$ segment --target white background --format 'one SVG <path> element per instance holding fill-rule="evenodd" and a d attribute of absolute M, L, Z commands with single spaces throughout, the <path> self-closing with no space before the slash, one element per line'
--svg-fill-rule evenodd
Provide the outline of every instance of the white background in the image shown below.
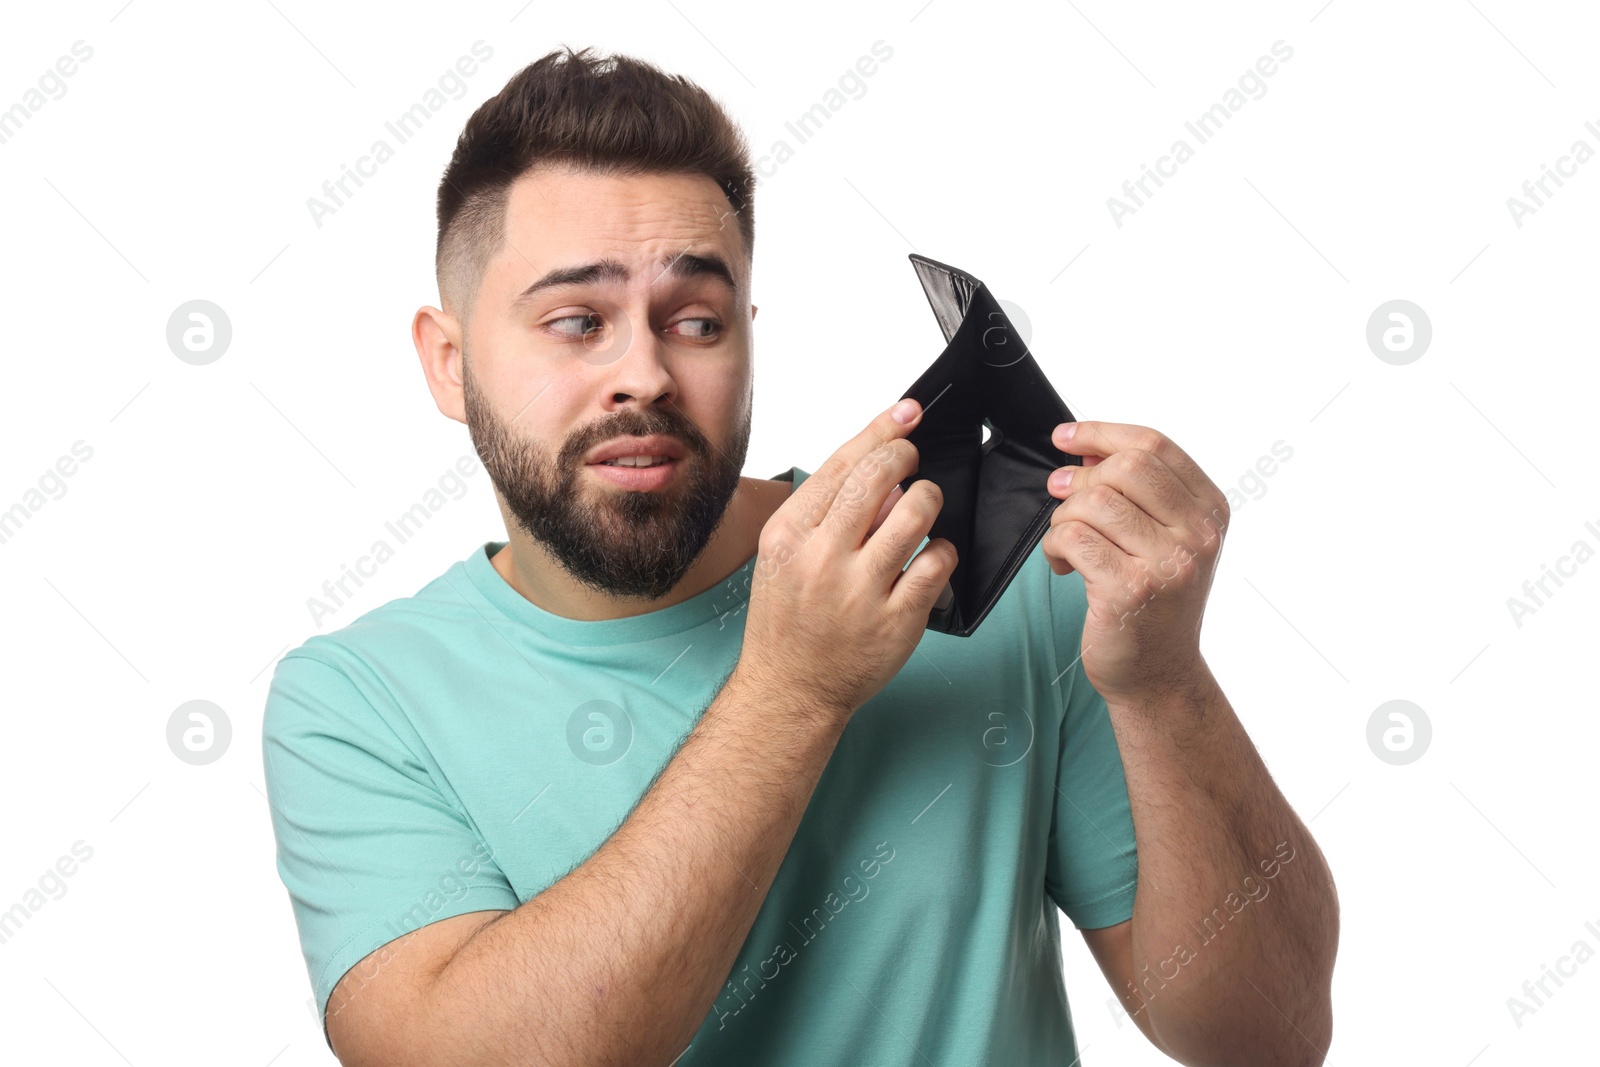
<path fill-rule="evenodd" d="M 1235 511 L 1202 635 L 1204 652 L 1283 790 L 1314 831 L 1337 876 L 1343 924 L 1329 1062 L 1498 1065 L 1590 1060 L 1600 960 L 1590 961 L 1518 1026 L 1506 1002 L 1600 925 L 1600 874 L 1592 839 L 1597 732 L 1593 664 L 1600 561 L 1587 561 L 1518 626 L 1506 603 L 1581 540 L 1600 550 L 1593 438 L 1598 160 L 1584 166 L 1518 227 L 1505 202 L 1600 124 L 1592 8 L 1486 0 L 1212 5 L 828 3 L 777 11 L 708 0 L 603 5 L 230 3 L 112 1 L 9 10 L 0 44 L 0 109 L 16 103 L 80 39 L 94 53 L 0 150 L 5 226 L 5 447 L 0 450 L 0 509 L 12 507 L 81 439 L 94 453 L 0 550 L 6 689 L 0 910 L 19 902 L 78 840 L 92 856 L 0 948 L 1 1056 L 84 1064 L 327 1064 L 286 894 L 277 878 L 259 755 L 260 712 L 275 659 L 315 630 L 305 603 L 471 449 L 466 430 L 434 409 L 407 334 L 411 313 L 438 300 L 432 273 L 434 189 L 462 122 L 521 66 L 563 43 L 635 54 L 697 80 L 728 106 L 761 156 L 781 137 L 796 151 L 756 192 L 757 411 L 746 474 L 811 469 L 903 391 L 943 344 L 906 257 L 912 250 L 972 271 L 1026 315 L 1036 358 L 1079 416 L 1151 425 L 1178 441 L 1221 486 L 1237 486 L 1280 439 L 1294 451 Z M 323 630 L 419 587 L 503 529 L 482 470 Z M 305 206 L 481 38 L 495 55 L 320 229 Z M 1069 928 L 1067 979 L 1086 1064 L 1166 1063 L 1107 1003 L 1112 993 Z M 165 342 L 168 315 L 192 298 L 217 302 L 232 320 L 231 348 L 208 367 L 179 362 Z M 193 698 L 215 701 L 232 721 L 232 747 L 207 767 L 180 762 L 165 741 L 172 711 Z M 1431 347 L 1406 366 L 1380 361 L 1365 342 L 1368 316 L 1392 298 L 1416 302 L 1432 321 Z M 1432 722 L 1432 745 L 1412 764 L 1386 764 L 1367 747 L 1368 717 L 1390 699 L 1415 701 Z M 1214 104 L 1281 39 L 1294 55 L 1202 146 L 1182 126 Z M 894 53 L 806 144 L 785 130 L 881 39 Z M 1196 154 L 1119 228 L 1106 202 L 1182 136 Z"/>

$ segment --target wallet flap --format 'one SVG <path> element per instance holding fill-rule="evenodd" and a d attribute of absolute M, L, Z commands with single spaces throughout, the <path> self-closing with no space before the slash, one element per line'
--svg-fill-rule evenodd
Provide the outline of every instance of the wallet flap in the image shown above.
<path fill-rule="evenodd" d="M 912 254 L 912 261 L 945 339 L 948 343 L 960 328 L 975 291 L 982 283 L 961 272 L 926 258 Z"/>

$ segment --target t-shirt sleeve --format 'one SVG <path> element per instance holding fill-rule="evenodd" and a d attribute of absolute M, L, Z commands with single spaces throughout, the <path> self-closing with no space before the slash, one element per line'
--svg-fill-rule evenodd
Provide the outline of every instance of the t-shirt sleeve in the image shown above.
<path fill-rule="evenodd" d="M 516 909 L 520 900 L 471 823 L 438 789 L 431 775 L 343 670 L 317 659 L 292 652 L 277 664 L 263 718 L 263 761 L 280 877 L 288 890 L 315 998 L 325 1023 L 330 994 L 344 973 L 378 948 L 429 923 L 474 911 Z"/>
<path fill-rule="evenodd" d="M 1137 850 L 1123 766 L 1105 701 L 1088 680 L 1079 655 L 1087 602 L 1082 577 L 1076 571 L 1060 577 L 1042 563 L 1049 584 L 1057 675 L 1053 687 L 1061 691 L 1062 713 L 1055 803 L 1046 870 L 1046 890 L 1078 929 L 1092 929 L 1114 925 L 1131 918 L 1137 877 Z"/>

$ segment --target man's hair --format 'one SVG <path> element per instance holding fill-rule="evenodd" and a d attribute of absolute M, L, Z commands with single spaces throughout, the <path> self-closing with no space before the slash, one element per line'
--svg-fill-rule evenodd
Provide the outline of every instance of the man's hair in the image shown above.
<path fill-rule="evenodd" d="M 509 188 L 518 177 L 541 165 L 574 165 L 603 174 L 703 174 L 713 179 L 727 196 L 741 233 L 748 263 L 753 257 L 753 176 L 746 139 L 721 106 L 702 89 L 681 75 L 669 75 L 654 65 L 628 55 L 597 56 L 590 47 L 576 52 L 567 47 L 551 52 L 517 72 L 496 96 L 482 104 L 465 124 L 438 189 L 436 271 L 443 307 L 465 322 L 469 317 L 488 263 L 505 245 Z"/>

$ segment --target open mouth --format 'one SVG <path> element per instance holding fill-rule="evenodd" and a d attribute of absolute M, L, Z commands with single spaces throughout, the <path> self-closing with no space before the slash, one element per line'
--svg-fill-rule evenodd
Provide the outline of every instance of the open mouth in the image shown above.
<path fill-rule="evenodd" d="M 631 456 L 602 461 L 600 465 L 629 467 L 627 468 L 642 469 L 660 465 L 671 461 L 671 457 L 665 456 Z"/>
<path fill-rule="evenodd" d="M 654 489 L 665 485 L 674 479 L 683 460 L 667 457 L 625 457 L 618 461 L 609 461 L 587 464 L 588 468 L 595 471 L 597 475 L 624 488 L 639 490 Z"/>

